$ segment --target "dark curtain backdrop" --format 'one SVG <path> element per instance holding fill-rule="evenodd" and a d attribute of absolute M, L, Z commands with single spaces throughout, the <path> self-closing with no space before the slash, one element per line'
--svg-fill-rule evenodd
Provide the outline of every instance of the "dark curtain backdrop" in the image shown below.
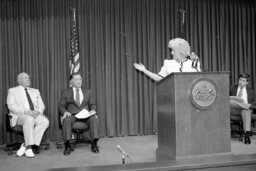
<path fill-rule="evenodd" d="M 107 136 L 147 135 L 157 132 L 156 117 L 155 83 L 132 67 L 134 62 L 142 62 L 150 71 L 159 72 L 165 58 L 169 56 L 167 45 L 169 40 L 176 37 L 183 37 L 190 42 L 192 50 L 200 56 L 204 71 L 230 71 L 230 82 L 235 85 L 239 73 L 246 72 L 252 76 L 251 86 L 256 89 L 256 55 L 255 51 L 256 43 L 255 29 L 256 3 L 252 0 L 0 0 L 0 67 L 1 71 L 0 78 L 1 99 L 0 108 L 1 113 L 0 124 L 0 144 L 10 141 L 10 135 L 6 133 L 5 122 L 7 89 L 16 86 L 17 74 L 24 71 L 32 76 L 32 87 L 39 89 L 46 106 L 45 112 L 51 122 L 45 137 L 54 140 L 61 138 L 61 132 L 58 125 L 57 112 L 57 106 L 61 91 L 68 87 L 68 63 L 70 43 L 70 30 L 71 12 L 70 7 L 77 9 L 79 33 L 81 70 L 84 86 L 93 90 L 97 99 L 97 111 L 99 116 L 100 136 Z M 185 11 L 185 22 L 182 26 L 182 10 Z"/>

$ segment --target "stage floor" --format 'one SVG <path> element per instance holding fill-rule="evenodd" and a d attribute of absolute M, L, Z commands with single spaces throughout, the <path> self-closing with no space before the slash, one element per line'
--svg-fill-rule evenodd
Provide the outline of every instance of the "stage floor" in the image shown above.
<path fill-rule="evenodd" d="M 100 150 L 100 154 L 93 154 L 90 150 L 90 144 L 82 144 L 77 146 L 74 151 L 68 156 L 63 156 L 63 149 L 57 149 L 55 144 L 56 143 L 52 142 L 49 150 L 41 150 L 40 154 L 35 157 L 36 158 L 29 159 L 25 157 L 17 157 L 14 155 L 8 156 L 6 152 L 3 150 L 3 146 L 0 152 L 0 171 L 12 171 L 16 170 L 23 171 L 45 170 L 53 168 L 78 167 L 90 166 L 105 165 L 122 164 L 122 157 L 120 152 L 117 147 L 119 144 L 125 152 L 131 157 L 126 159 L 126 163 L 133 163 L 154 162 L 156 159 L 157 139 L 157 135 L 150 135 L 148 136 L 131 136 L 125 137 L 105 138 L 101 138 L 99 142 Z M 256 137 L 255 134 L 252 138 L 252 145 L 246 145 L 242 142 L 237 139 L 231 138 L 231 150 L 234 155 L 247 154 L 256 154 Z"/>

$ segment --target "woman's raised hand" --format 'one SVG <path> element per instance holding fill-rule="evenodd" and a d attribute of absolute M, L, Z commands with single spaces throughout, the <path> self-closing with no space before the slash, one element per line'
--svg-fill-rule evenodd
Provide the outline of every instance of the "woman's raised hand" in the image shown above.
<path fill-rule="evenodd" d="M 134 63 L 134 67 L 138 70 L 142 71 L 142 72 L 146 70 L 145 66 L 141 63 L 137 64 L 138 63 Z"/>

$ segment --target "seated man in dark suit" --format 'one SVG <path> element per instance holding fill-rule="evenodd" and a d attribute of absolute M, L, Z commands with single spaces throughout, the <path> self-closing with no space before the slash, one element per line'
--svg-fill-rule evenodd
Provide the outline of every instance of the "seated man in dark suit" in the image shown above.
<path fill-rule="evenodd" d="M 65 140 L 65 146 L 64 155 L 69 155 L 71 152 L 71 146 L 69 141 L 71 140 L 72 136 L 72 126 L 77 119 L 74 115 L 78 113 L 82 110 L 85 109 L 91 113 L 96 113 L 95 110 L 96 110 L 95 99 L 93 95 L 92 94 L 91 90 L 83 88 L 81 88 L 82 86 L 82 78 L 80 74 L 76 73 L 71 76 L 71 83 L 72 87 L 67 89 L 63 91 L 61 97 L 59 101 L 58 108 L 60 112 L 63 117 L 62 128 L 63 139 Z M 83 119 L 84 122 L 89 125 L 91 139 L 92 139 L 91 151 L 94 153 L 98 153 L 99 151 L 97 144 L 98 139 L 99 141 L 98 126 L 98 118 L 96 114 L 95 114 L 85 119 Z"/>
<path fill-rule="evenodd" d="M 242 120 L 244 128 L 245 133 L 244 136 L 244 143 L 246 144 L 250 144 L 251 142 L 249 135 L 250 135 L 251 125 L 251 116 L 252 110 L 256 109 L 256 98 L 255 93 L 251 88 L 247 87 L 250 79 L 250 75 L 245 73 L 243 73 L 239 75 L 239 80 L 238 85 L 234 86 L 230 88 L 230 94 L 231 98 L 230 99 L 230 110 L 231 114 L 237 114 L 242 116 Z"/>

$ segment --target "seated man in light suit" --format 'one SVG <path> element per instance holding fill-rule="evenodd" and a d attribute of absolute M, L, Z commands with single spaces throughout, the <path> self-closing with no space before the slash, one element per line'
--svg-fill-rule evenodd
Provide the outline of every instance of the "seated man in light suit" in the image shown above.
<path fill-rule="evenodd" d="M 65 140 L 65 146 L 64 155 L 68 155 L 72 152 L 71 146 L 69 141 L 72 139 L 72 126 L 77 119 L 74 115 L 78 113 L 82 110 L 85 109 L 91 113 L 96 113 L 96 109 L 95 98 L 92 94 L 91 90 L 83 88 L 82 87 L 82 78 L 80 74 L 78 73 L 74 73 L 71 76 L 70 84 L 71 82 L 72 87 L 67 89 L 62 92 L 59 102 L 58 108 L 60 112 L 63 117 L 62 128 L 63 139 Z M 90 136 L 92 140 L 91 151 L 94 153 L 99 153 L 99 150 L 97 144 L 98 139 L 99 141 L 98 126 L 98 118 L 96 114 L 92 115 L 88 118 L 80 120 L 80 121 L 84 121 L 89 127 L 90 132 Z"/>
<path fill-rule="evenodd" d="M 30 80 L 30 76 L 26 73 L 23 72 L 18 75 L 17 80 L 19 86 L 12 88 L 8 89 L 7 103 L 10 114 L 12 116 L 11 125 L 13 127 L 16 125 L 20 125 L 23 127 L 23 131 L 25 143 L 22 144 L 20 148 L 16 153 L 19 157 L 24 155 L 24 153 L 26 157 L 34 157 L 34 153 L 37 154 L 39 153 L 39 146 L 41 142 L 43 135 L 45 131 L 49 125 L 49 121 L 43 113 L 45 108 L 45 106 L 40 95 L 39 90 L 35 89 L 29 87 L 31 83 Z"/>
<path fill-rule="evenodd" d="M 245 73 L 239 74 L 239 78 L 238 85 L 234 86 L 230 88 L 230 110 L 231 114 L 236 115 L 241 115 L 245 133 L 244 136 L 244 143 L 246 144 L 250 144 L 251 142 L 249 135 L 249 133 L 251 129 L 251 115 L 252 111 L 250 110 L 256 109 L 256 95 L 254 91 L 251 88 L 247 87 L 250 79 L 250 75 Z"/>

